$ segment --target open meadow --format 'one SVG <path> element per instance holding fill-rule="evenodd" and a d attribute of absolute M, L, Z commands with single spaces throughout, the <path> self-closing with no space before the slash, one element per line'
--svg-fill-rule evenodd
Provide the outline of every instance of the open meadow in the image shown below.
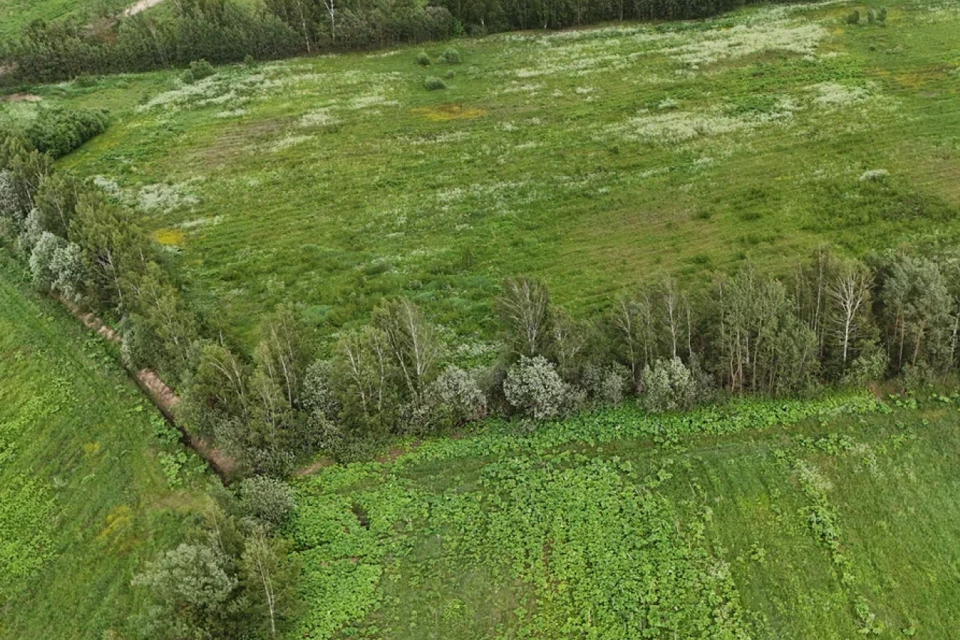
<path fill-rule="evenodd" d="M 56 303 L 32 294 L 20 268 L 0 257 L 0 637 L 14 640 L 65 638 L 103 640 L 105 631 L 121 628 L 145 606 L 143 595 L 131 591 L 130 580 L 145 561 L 180 539 L 182 522 L 199 512 L 206 500 L 198 489 L 198 461 L 179 447 L 174 433 L 115 362 L 115 355 Z"/>
<path fill-rule="evenodd" d="M 184 86 L 173 73 L 130 75 L 36 88 L 47 104 L 108 108 L 113 121 L 106 132 L 60 162 L 63 167 L 94 179 L 121 199 L 138 206 L 159 241 L 173 251 L 191 282 L 192 302 L 224 313 L 229 327 L 249 342 L 263 314 L 282 301 L 302 303 L 306 320 L 334 328 L 358 320 L 383 296 L 406 293 L 457 336 L 481 342 L 490 336 L 490 300 L 504 277 L 526 273 L 545 279 L 558 302 L 576 311 L 608 305 L 614 294 L 663 270 L 699 283 L 748 259 L 776 272 L 826 241 L 855 256 L 890 247 L 951 242 L 958 234 L 960 126 L 960 12 L 954 4 L 928 0 L 904 0 L 891 5 L 885 24 L 846 25 L 844 18 L 858 4 L 846 2 L 753 8 L 706 21 L 609 27 L 556 33 L 515 33 L 450 43 L 461 51 L 462 64 L 444 64 L 437 59 L 448 44 L 425 47 L 434 62 L 426 68 L 414 63 L 419 47 L 222 68 L 212 77 Z M 37 103 L 6 105 L 6 119 L 28 119 Z M 442 77 L 447 89 L 427 91 L 422 83 L 427 76 Z"/>
<path fill-rule="evenodd" d="M 66 18 L 73 18 L 83 16 L 96 17 L 99 11 L 114 11 L 119 10 L 132 3 L 125 0 L 0 0 L 0 38 L 12 36 L 18 33 L 25 27 L 35 20 L 51 21 Z"/>
<path fill-rule="evenodd" d="M 165 640 L 847 640 L 858 638 L 960 640 L 960 25 L 960 1 L 894 0 L 885 8 L 844 0 L 800 4 L 646 0 L 642 7 L 678 16 L 736 10 L 705 20 L 608 24 L 576 30 L 508 32 L 400 48 L 265 61 L 320 47 L 341 50 L 486 28 L 434 3 L 370 0 L 338 11 L 322 0 L 275 0 L 269 13 L 218 1 L 156 6 L 147 20 L 110 22 L 74 35 L 54 27 L 9 49 L 0 106 L 0 639 Z M 33 19 L 80 10 L 82 0 L 0 0 L 1 36 Z M 115 327 L 115 344 L 88 331 L 69 309 Z M 131 379 L 150 379 L 172 427 Z M 68 78 L 60 84 L 12 86 L 22 78 Z M 162 67 L 164 71 L 110 75 L 76 74 Z"/>
<path fill-rule="evenodd" d="M 960 596 L 960 512 L 958 398 L 935 397 L 892 410 L 863 395 L 808 402 L 756 402 L 660 418 L 625 409 L 574 418 L 525 435 L 493 425 L 475 437 L 417 443 L 373 463 L 330 467 L 299 485 L 299 507 L 289 532 L 303 560 L 306 611 L 292 637 L 416 639 L 578 637 L 604 639 L 669 638 L 837 640 L 858 637 L 955 639 L 960 617 L 954 604 Z"/>

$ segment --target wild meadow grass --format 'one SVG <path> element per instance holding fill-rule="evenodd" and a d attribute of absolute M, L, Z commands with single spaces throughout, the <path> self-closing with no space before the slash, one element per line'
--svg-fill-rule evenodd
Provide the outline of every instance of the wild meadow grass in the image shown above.
<path fill-rule="evenodd" d="M 22 269 L 7 258 L 0 258 L 0 637 L 21 640 L 59 638 L 101 640 L 127 627 L 127 617 L 146 607 L 141 594 L 131 590 L 130 580 L 150 558 L 181 540 L 182 522 L 196 515 L 206 502 L 199 488 L 199 461 L 181 451 L 174 433 L 117 365 L 114 354 L 55 302 L 32 293 Z"/>
<path fill-rule="evenodd" d="M 419 301 L 456 343 L 488 341 L 492 330 L 490 302 L 504 276 L 529 273 L 545 279 L 557 302 L 579 313 L 608 304 L 617 292 L 665 271 L 700 284 L 748 259 L 777 272 L 825 241 L 854 256 L 892 247 L 954 241 L 957 235 L 959 124 L 960 15 L 947 4 L 928 0 L 890 2 L 886 25 L 847 25 L 844 19 L 856 2 L 758 7 L 698 22 L 617 25 L 556 33 L 512 33 L 456 42 L 463 61 L 441 91 L 424 90 L 424 79 L 445 65 L 428 69 L 415 64 L 420 47 L 222 68 L 213 76 L 185 86 L 173 72 L 101 78 L 93 88 L 68 83 L 34 89 L 49 102 L 110 109 L 113 120 L 107 132 L 61 162 L 64 166 L 110 187 L 118 197 L 137 207 L 190 281 L 192 302 L 224 316 L 226 330 L 251 343 L 261 317 L 281 301 L 302 303 L 305 317 L 328 334 L 360 320 L 384 296 L 404 294 Z M 425 48 L 435 60 L 449 43 Z"/>
<path fill-rule="evenodd" d="M 635 638 L 754 638 L 951 637 L 960 619 L 952 603 L 960 594 L 955 578 L 960 534 L 954 469 L 960 454 L 958 398 L 933 395 L 921 401 L 878 403 L 868 395 L 783 403 L 751 401 L 687 414 L 648 417 L 629 407 L 581 416 L 520 435 L 514 424 L 452 439 L 417 441 L 376 462 L 329 467 L 298 483 L 298 510 L 288 532 L 303 563 L 304 613 L 291 638 L 452 638 L 593 637 L 607 640 Z"/>

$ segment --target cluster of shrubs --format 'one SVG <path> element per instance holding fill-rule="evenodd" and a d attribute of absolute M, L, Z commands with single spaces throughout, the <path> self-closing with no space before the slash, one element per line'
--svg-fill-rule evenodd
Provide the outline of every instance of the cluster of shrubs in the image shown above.
<path fill-rule="evenodd" d="M 462 60 L 459 51 L 453 48 L 447 48 L 437 59 L 437 63 L 448 64 L 460 64 Z M 430 91 L 446 89 L 447 86 L 443 79 L 435 76 L 429 76 L 424 79 L 423 84 L 424 88 Z M 424 50 L 417 54 L 415 60 L 416 64 L 425 67 L 429 67 L 434 62 Z M 455 71 L 451 69 L 444 74 L 445 78 L 449 80 L 456 76 Z"/>
<path fill-rule="evenodd" d="M 105 111 L 84 109 L 67 109 L 55 107 L 41 109 L 34 120 L 29 124 L 24 133 L 30 145 L 43 153 L 48 153 L 55 158 L 61 157 L 80 147 L 83 143 L 104 132 L 109 122 Z"/>
<path fill-rule="evenodd" d="M 887 17 L 887 11 L 886 7 L 881 7 L 878 11 L 868 7 L 865 12 L 867 24 L 871 25 L 876 24 L 885 24 Z M 861 13 L 859 9 L 855 9 L 846 16 L 846 23 L 852 25 L 858 25 L 861 21 Z"/>

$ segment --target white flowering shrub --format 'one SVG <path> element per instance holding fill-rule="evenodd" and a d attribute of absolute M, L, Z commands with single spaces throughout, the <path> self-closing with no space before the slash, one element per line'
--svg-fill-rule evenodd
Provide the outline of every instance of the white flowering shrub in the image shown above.
<path fill-rule="evenodd" d="M 33 244 L 29 260 L 29 266 L 35 286 L 44 291 L 50 291 L 57 276 L 51 268 L 55 252 L 65 245 L 65 241 L 50 232 L 42 232 L 38 240 Z"/>
<path fill-rule="evenodd" d="M 481 418 L 486 413 L 487 401 L 475 375 L 456 366 L 448 366 L 431 385 L 428 394 L 439 410 L 455 423 Z"/>
<path fill-rule="evenodd" d="M 668 360 L 659 359 L 654 363 L 653 367 L 645 366 L 641 376 L 643 390 L 642 403 L 647 410 L 654 412 L 660 412 L 688 408 L 695 402 L 697 394 L 697 383 L 689 368 L 678 358 L 673 358 Z"/>
<path fill-rule="evenodd" d="M 504 395 L 511 406 L 518 411 L 539 420 L 543 420 L 557 417 L 562 412 L 567 394 L 567 387 L 557 372 L 555 365 L 541 356 L 529 357 L 524 356 L 509 369 L 503 384 Z"/>
<path fill-rule="evenodd" d="M 18 240 L 20 249 L 24 255 L 29 256 L 45 232 L 43 226 L 41 213 L 37 209 L 33 209 L 23 221 Z"/>
<path fill-rule="evenodd" d="M 84 270 L 81 247 L 74 243 L 69 243 L 64 246 L 60 246 L 54 251 L 50 265 L 50 269 L 54 276 L 51 288 L 58 293 L 65 299 L 73 303 L 78 303 L 81 299 L 84 276 Z"/>
<path fill-rule="evenodd" d="M 281 526 L 293 511 L 296 505 L 292 491 L 285 482 L 273 478 L 262 476 L 256 476 L 241 481 L 237 489 L 237 496 L 239 500 L 239 506 L 245 518 L 252 519 L 255 523 L 265 525 L 269 528 Z"/>
<path fill-rule="evenodd" d="M 866 170 L 858 179 L 862 182 L 880 182 L 889 176 L 889 171 L 885 169 Z"/>
<path fill-rule="evenodd" d="M 12 172 L 8 170 L 2 170 L 0 173 L 0 218 L 8 218 L 15 221 L 20 215 L 19 204 L 16 187 L 15 178 Z"/>

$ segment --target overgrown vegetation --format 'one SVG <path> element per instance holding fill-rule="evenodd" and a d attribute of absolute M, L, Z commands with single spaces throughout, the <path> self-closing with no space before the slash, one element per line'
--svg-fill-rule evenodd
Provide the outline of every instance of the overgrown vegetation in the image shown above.
<path fill-rule="evenodd" d="M 184 72 L 105 80 L 82 75 L 69 84 L 38 89 L 55 107 L 8 106 L 0 162 L 0 242 L 21 259 L 35 288 L 115 323 L 123 339 L 119 354 L 128 370 L 153 369 L 183 396 L 175 415 L 191 436 L 235 461 L 235 488 L 218 490 L 140 561 L 124 565 L 132 599 L 75 634 L 132 632 L 149 637 L 423 637 L 423 633 L 597 638 L 815 636 L 815 629 L 868 635 L 952 628 L 939 598 L 918 605 L 870 568 L 890 562 L 850 536 L 858 521 L 829 475 L 847 472 L 844 489 L 918 476 L 913 460 L 956 451 L 955 438 L 904 426 L 871 396 L 822 394 L 876 383 L 923 394 L 895 400 L 919 426 L 953 427 L 957 398 L 928 391 L 955 378 L 960 360 L 960 257 L 954 247 L 957 200 L 950 181 L 921 179 L 910 159 L 944 170 L 956 154 L 952 138 L 933 145 L 922 134 L 953 123 L 955 109 L 926 110 L 931 95 L 949 106 L 952 71 L 908 75 L 956 54 L 947 44 L 933 53 L 914 43 L 952 31 L 958 16 L 919 0 L 890 19 L 909 22 L 924 39 L 884 29 L 888 14 L 849 6 L 765 8 L 711 21 L 502 38 L 439 50 L 258 65 L 256 59 L 288 55 L 275 43 L 301 40 L 290 53 L 422 40 L 478 25 L 508 29 L 531 17 L 504 7 L 340 7 L 294 0 L 252 10 L 223 2 L 183 2 L 163 20 L 125 21 L 107 38 L 80 27 L 35 25 L 14 48 L 17 75 L 49 78 L 190 63 Z M 20 471 L 2 489 L 0 585 L 36 580 L 56 559 L 57 486 Z M 800 552 L 769 535 L 743 541 L 742 508 L 720 510 L 725 469 L 740 465 L 730 496 L 758 477 L 781 492 L 754 495 Z M 152 466 L 171 490 L 193 489 L 199 470 L 170 427 L 152 424 L 160 445 Z M 544 28 L 600 19 L 611 7 L 537 7 Z M 49 403 L 44 401 L 0 430 L 0 467 L 19 456 L 16 437 Z M 804 563 L 796 581 L 765 593 L 762 566 L 770 560 Z M 630 8 L 675 17 L 729 8 L 720 3 L 676 2 Z M 957 540 L 931 498 L 922 515 L 948 546 Z M 252 233 L 222 233 L 223 216 L 268 221 Z M 630 232 L 639 205 L 675 214 Z M 113 129 L 55 165 L 106 128 L 106 113 L 82 107 L 101 100 L 117 114 Z M 627 259 L 660 238 L 671 260 Z M 900 63 L 900 74 L 878 69 L 878 42 Z M 221 147 L 257 139 L 250 163 Z M 927 589 L 949 580 L 940 548 Z M 247 300 L 245 327 L 224 300 Z M 290 493 L 282 478 L 320 472 Z M 144 178 L 174 163 L 183 174 Z M 0 597 L 14 603 L 28 595 L 8 587 Z M 209 63 L 240 59 L 244 66 L 217 70 Z M 782 166 L 787 147 L 791 174 L 761 172 Z M 305 114 L 295 103 L 322 90 Z M 727 446 L 747 451 L 748 461 L 728 457 Z M 943 413 L 917 413 L 919 403 L 934 403 Z M 217 175 L 188 175 L 198 161 Z M 720 238 L 711 254 L 696 238 Z M 319 218 L 334 231 L 314 233 Z M 881 433 L 859 429 L 869 418 Z"/>
<path fill-rule="evenodd" d="M 958 399 L 923 394 L 923 409 L 893 410 L 866 397 L 846 397 L 818 403 L 744 403 L 734 407 L 656 419 L 629 409 L 580 416 L 521 436 L 503 424 L 462 440 L 426 440 L 380 462 L 329 467 L 299 484 L 299 506 L 290 530 L 304 568 L 303 598 L 309 605 L 294 635 L 316 639 L 378 636 L 396 638 L 546 635 L 550 637 L 589 635 L 602 639 L 698 637 L 702 638 L 948 636 L 957 619 L 950 604 L 957 588 L 928 588 L 950 578 L 958 538 L 951 469 L 958 452 Z"/>
<path fill-rule="evenodd" d="M 23 639 L 66 637 L 99 640 L 113 633 L 126 635 L 127 618 L 147 606 L 141 594 L 130 589 L 129 582 L 143 560 L 181 540 L 181 522 L 202 510 L 205 501 L 200 490 L 204 464 L 190 454 L 173 479 L 165 476 L 157 457 L 181 451 L 179 441 L 159 436 L 169 428 L 115 363 L 115 355 L 56 303 L 29 292 L 29 277 L 4 254 L 0 256 L 0 638 Z"/>

